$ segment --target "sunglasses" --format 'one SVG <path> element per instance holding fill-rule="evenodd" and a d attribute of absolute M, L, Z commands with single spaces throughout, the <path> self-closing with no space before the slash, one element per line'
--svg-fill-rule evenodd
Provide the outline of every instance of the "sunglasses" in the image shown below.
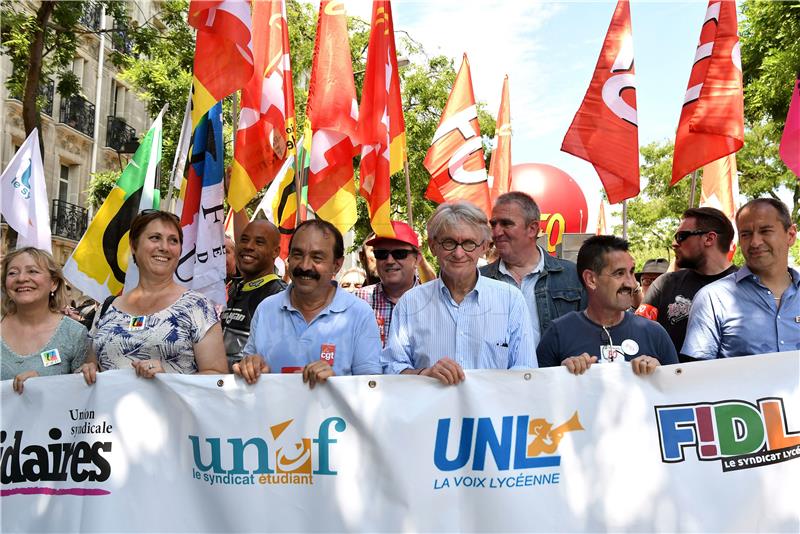
<path fill-rule="evenodd" d="M 410 254 L 414 254 L 416 256 L 417 252 L 413 250 L 407 249 L 395 249 L 391 250 L 383 249 L 373 249 L 373 254 L 377 260 L 387 260 L 390 254 L 394 259 L 399 260 L 405 260 Z"/>
<path fill-rule="evenodd" d="M 692 236 L 701 235 L 705 234 L 710 233 L 710 231 L 698 230 L 685 230 L 683 231 L 677 231 L 674 235 L 674 239 L 676 243 L 680 244 L 687 239 Z"/>

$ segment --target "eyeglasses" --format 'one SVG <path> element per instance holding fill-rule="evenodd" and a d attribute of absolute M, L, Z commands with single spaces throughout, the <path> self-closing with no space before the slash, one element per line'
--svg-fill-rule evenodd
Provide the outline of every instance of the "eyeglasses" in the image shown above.
<path fill-rule="evenodd" d="M 485 240 L 478 243 L 472 240 L 467 240 L 460 242 L 456 241 L 452 239 L 445 239 L 441 241 L 436 240 L 442 248 L 446 251 L 454 251 L 459 245 L 466 252 L 471 252 L 475 250 L 483 244 Z"/>
<path fill-rule="evenodd" d="M 692 236 L 701 235 L 705 234 L 710 233 L 710 231 L 698 230 L 685 230 L 683 231 L 677 231 L 674 235 L 674 239 L 676 243 L 680 244 L 687 239 Z"/>
<path fill-rule="evenodd" d="M 377 260 L 387 260 L 390 254 L 395 260 L 405 260 L 410 254 L 417 255 L 417 253 L 415 250 L 407 249 L 395 249 L 391 250 L 385 249 L 373 249 L 373 254 Z"/>

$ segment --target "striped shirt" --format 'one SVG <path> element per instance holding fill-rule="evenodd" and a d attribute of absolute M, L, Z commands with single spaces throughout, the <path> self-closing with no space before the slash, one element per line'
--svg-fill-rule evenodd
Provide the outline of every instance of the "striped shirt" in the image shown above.
<path fill-rule="evenodd" d="M 387 345 L 382 354 L 382 363 L 386 374 L 397 374 L 406 369 L 419 369 L 430 367 L 443 357 L 448 357 L 457 362 L 464 369 L 502 369 L 538 367 L 529 313 L 523 296 L 519 289 L 508 284 L 478 275 L 476 286 L 465 297 L 460 304 L 455 302 L 442 280 L 437 279 L 411 289 L 402 296 L 394 310 Z"/>
<path fill-rule="evenodd" d="M 377 324 L 379 328 L 382 346 L 385 347 L 388 338 L 392 315 L 395 304 L 389 298 L 385 291 L 382 282 L 357 289 L 354 293 L 356 296 L 366 301 L 372 308 L 375 314 Z M 419 279 L 415 276 L 413 287 L 419 286 Z"/>

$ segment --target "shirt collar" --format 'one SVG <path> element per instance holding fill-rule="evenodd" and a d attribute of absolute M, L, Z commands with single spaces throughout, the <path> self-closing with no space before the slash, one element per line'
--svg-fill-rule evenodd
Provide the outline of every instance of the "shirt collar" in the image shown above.
<path fill-rule="evenodd" d="M 476 293 L 478 300 L 479 305 L 480 303 L 480 299 L 481 291 L 485 288 L 487 283 L 485 277 L 481 275 L 480 270 L 476 269 L 478 278 L 474 287 L 465 297 L 469 295 L 474 291 Z M 439 290 L 443 296 L 448 299 L 453 300 L 450 291 L 444 283 L 441 277 L 440 277 L 435 280 L 440 286 Z"/>
<path fill-rule="evenodd" d="M 535 267 L 528 273 L 524 276 L 538 275 L 544 270 L 545 258 L 545 253 L 542 248 L 537 245 L 537 249 L 539 252 L 539 261 Z M 500 273 L 504 274 L 513 278 L 513 276 L 507 267 L 502 257 L 499 261 L 498 270 L 499 268 Z"/>
<path fill-rule="evenodd" d="M 747 278 L 751 277 L 755 280 L 759 280 L 761 279 L 750 270 L 747 265 L 744 265 L 734 274 L 735 280 L 738 283 Z M 800 288 L 800 274 L 797 270 L 790 267 L 788 271 L 792 280 L 792 284 Z"/>

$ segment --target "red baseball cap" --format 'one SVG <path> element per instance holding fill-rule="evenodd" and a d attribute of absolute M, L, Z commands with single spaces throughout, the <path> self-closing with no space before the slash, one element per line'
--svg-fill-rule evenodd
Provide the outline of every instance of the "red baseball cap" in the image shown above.
<path fill-rule="evenodd" d="M 378 236 L 364 243 L 369 246 L 373 246 L 382 241 L 397 241 L 408 244 L 419 250 L 419 241 L 416 233 L 411 226 L 404 222 L 400 221 L 390 221 L 395 235 L 395 237 L 382 236 Z"/>

